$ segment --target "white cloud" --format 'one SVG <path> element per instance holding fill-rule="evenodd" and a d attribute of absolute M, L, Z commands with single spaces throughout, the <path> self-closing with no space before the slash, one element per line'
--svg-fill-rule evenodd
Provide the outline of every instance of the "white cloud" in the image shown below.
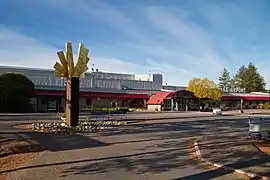
<path fill-rule="evenodd" d="M 142 65 L 128 62 L 117 59 L 110 58 L 92 57 L 91 60 L 92 60 L 91 63 L 94 64 L 94 67 L 101 70 L 102 71 L 106 72 L 125 73 L 134 73 L 138 74 L 147 73 L 147 67 L 146 67 Z"/>
<path fill-rule="evenodd" d="M 0 26 L 0 49 L 1 59 L 0 63 L 3 65 L 18 66 L 41 67 L 46 68 L 52 67 L 53 64 L 56 58 L 56 52 L 55 54 L 56 49 L 48 45 L 38 41 L 30 37 L 28 37 L 11 30 L 4 26 Z"/>
<path fill-rule="evenodd" d="M 60 50 L 56 48 L 32 38 L 19 33 L 10 29 L 5 26 L 0 26 L 0 42 L 1 65 L 12 66 L 26 67 L 39 68 L 45 68 L 52 69 L 54 64 L 56 60 L 58 60 L 56 52 Z M 148 74 L 150 70 L 161 66 L 158 64 L 154 61 L 150 61 L 146 59 L 144 64 L 137 63 L 133 63 L 117 59 L 112 58 L 100 57 L 90 57 L 91 60 L 89 64 L 94 64 L 94 66 L 102 71 L 108 72 L 127 73 Z M 167 64 L 163 64 L 164 70 L 161 72 L 168 73 L 169 78 L 173 74 L 172 70 L 177 69 Z M 171 79 L 174 79 L 173 75 Z M 74 48 L 74 53 L 76 53 L 75 50 Z M 76 57 L 76 54 L 73 56 Z"/>
<path fill-rule="evenodd" d="M 187 12 L 182 9 L 173 8 L 173 12 L 170 7 L 158 7 L 156 6 L 148 8 L 146 12 L 149 19 L 156 27 L 164 31 L 166 35 L 174 38 L 174 44 L 178 44 L 178 49 L 174 49 L 175 53 L 181 54 L 182 57 L 175 65 L 183 69 L 187 72 L 193 72 L 189 75 L 198 76 L 207 76 L 211 79 L 216 80 L 219 75 L 225 64 L 224 59 L 217 55 L 212 49 L 212 38 L 208 32 L 199 26 L 190 22 L 187 22 L 188 16 Z M 193 76 L 188 76 L 190 80 Z M 211 69 L 211 71 L 207 71 L 207 69 Z"/>
<path fill-rule="evenodd" d="M 47 44 L 41 42 L 31 37 L 22 34 L 17 32 L 10 29 L 5 26 L 0 26 L 0 45 L 1 63 L 2 65 L 15 66 L 31 67 L 38 68 L 52 68 L 56 60 L 58 59 L 56 52 L 60 50 Z M 101 70 L 108 71 L 112 71 L 112 67 L 114 72 L 127 72 L 132 71 L 135 73 L 139 71 L 143 66 L 138 65 L 120 60 L 111 58 L 91 57 L 91 64 L 95 64 L 96 66 L 101 68 Z M 76 58 L 76 49 L 74 48 L 78 46 L 73 44 L 74 58 Z M 64 49 L 64 43 L 63 45 L 63 51 Z"/>
<path fill-rule="evenodd" d="M 125 14 L 101 0 L 93 0 L 89 1 L 79 0 L 75 1 L 69 0 L 60 0 L 56 1 L 52 0 L 38 0 L 44 3 L 57 10 L 63 12 L 70 18 L 75 18 L 79 21 L 86 23 L 90 20 L 94 19 L 108 24 L 112 27 L 131 37 L 133 41 L 140 39 L 144 39 L 146 41 L 148 37 L 141 28 L 142 28 L 129 17 Z"/>
<path fill-rule="evenodd" d="M 123 34 L 117 42 L 112 42 L 108 44 L 104 42 L 97 42 L 90 45 L 91 64 L 93 64 L 102 71 L 130 73 L 148 74 L 150 72 L 161 72 L 164 76 L 164 83 L 179 85 L 186 85 L 191 78 L 195 77 L 207 77 L 213 80 L 217 80 L 223 68 L 226 67 L 231 70 L 236 71 L 241 64 L 246 64 L 251 60 L 247 57 L 243 59 L 241 53 L 235 51 L 235 40 L 226 29 L 227 24 L 230 28 L 237 23 L 231 21 L 232 15 L 228 16 L 230 12 L 218 7 L 212 6 L 206 9 L 202 8 L 204 11 L 206 19 L 212 27 L 218 27 L 214 30 L 219 30 L 223 28 L 226 36 L 222 37 L 215 34 L 201 26 L 192 20 L 189 11 L 171 6 L 148 6 L 150 5 L 131 7 L 136 9 L 137 16 L 132 15 L 128 12 L 128 8 L 122 11 L 117 6 L 113 6 L 100 0 L 93 0 L 89 1 L 79 0 L 75 2 L 70 0 L 36 0 L 45 4 L 49 7 L 66 14 L 67 19 L 74 18 L 79 22 L 77 26 L 81 23 L 90 25 L 88 31 L 91 32 L 91 22 L 98 21 L 110 26 Z M 56 59 L 56 48 L 19 33 L 15 32 L 8 28 L 0 26 L 0 52 L 2 56 L 1 64 L 51 68 Z M 258 69 L 264 76 L 268 76 L 268 69 L 262 64 L 258 64 Z M 216 46 L 227 52 L 228 56 L 226 58 L 218 53 Z M 92 42 L 86 35 L 81 35 L 87 41 Z M 270 76 L 265 79 L 270 83 Z M 252 31 L 256 36 L 256 29 Z M 212 16 L 215 11 L 216 15 Z"/>

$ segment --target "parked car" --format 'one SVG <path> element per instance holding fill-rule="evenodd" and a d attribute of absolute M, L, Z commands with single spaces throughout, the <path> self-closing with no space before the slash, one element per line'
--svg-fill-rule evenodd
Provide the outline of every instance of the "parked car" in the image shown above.
<path fill-rule="evenodd" d="M 218 116 L 222 115 L 222 112 L 220 108 L 213 108 L 213 115 Z"/>

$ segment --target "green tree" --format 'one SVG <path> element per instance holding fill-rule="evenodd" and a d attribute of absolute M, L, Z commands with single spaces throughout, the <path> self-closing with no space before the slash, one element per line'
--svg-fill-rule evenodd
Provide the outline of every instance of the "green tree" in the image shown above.
<path fill-rule="evenodd" d="M 222 71 L 220 78 L 219 76 L 219 81 L 218 86 L 220 89 L 221 90 L 224 92 L 226 92 L 230 90 L 231 88 L 231 80 L 230 73 L 225 67 L 223 71 L 223 73 Z"/>
<path fill-rule="evenodd" d="M 247 66 L 249 67 L 241 66 L 240 68 L 236 74 L 235 76 L 236 86 L 239 88 L 245 89 L 245 92 L 261 92 L 265 91 L 265 86 L 266 84 L 263 77 L 261 76 L 257 70 L 257 69 L 254 64 L 251 63 Z"/>
<path fill-rule="evenodd" d="M 218 88 L 214 82 L 206 78 L 193 78 L 193 79 L 189 81 L 187 89 L 188 90 L 194 93 L 195 96 L 201 100 L 202 99 L 210 99 L 220 101 L 222 94 L 222 92 Z"/>
<path fill-rule="evenodd" d="M 231 80 L 230 78 L 230 91 L 235 91 L 236 85 L 235 76 L 232 76 Z"/>
<path fill-rule="evenodd" d="M 234 77 L 236 87 L 243 89 L 246 88 L 247 84 L 247 68 L 243 65 L 242 65 L 237 72 Z"/>
<path fill-rule="evenodd" d="M 0 75 L 0 111 L 3 112 L 15 113 L 20 112 L 27 112 L 31 111 L 29 101 L 30 103 L 30 98 L 34 96 L 34 86 L 33 82 L 23 75 L 18 73 L 5 73 Z"/>
<path fill-rule="evenodd" d="M 247 79 L 248 77 L 247 84 L 247 88 L 246 86 L 247 91 L 252 92 L 261 92 L 265 91 L 265 88 L 266 84 L 264 79 L 259 73 L 257 69 L 254 65 L 255 64 L 250 63 L 248 66 L 248 74 Z"/>

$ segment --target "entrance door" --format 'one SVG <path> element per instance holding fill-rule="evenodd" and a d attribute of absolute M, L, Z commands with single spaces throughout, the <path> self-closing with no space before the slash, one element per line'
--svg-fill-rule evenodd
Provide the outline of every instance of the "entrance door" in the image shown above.
<path fill-rule="evenodd" d="M 47 112 L 59 112 L 60 108 L 61 101 L 61 97 L 51 97 L 47 99 Z"/>
<path fill-rule="evenodd" d="M 48 112 L 57 112 L 57 100 L 55 99 L 52 99 L 48 100 L 47 104 L 47 108 Z"/>

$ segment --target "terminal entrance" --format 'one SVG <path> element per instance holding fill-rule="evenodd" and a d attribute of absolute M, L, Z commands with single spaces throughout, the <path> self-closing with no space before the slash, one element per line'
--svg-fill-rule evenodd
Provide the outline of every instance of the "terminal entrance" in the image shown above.
<path fill-rule="evenodd" d="M 193 93 L 193 92 L 186 90 L 182 90 L 171 94 L 170 96 L 165 99 L 164 98 L 164 102 L 163 106 L 164 106 L 163 110 L 166 111 L 187 111 L 193 109 L 192 107 L 193 107 L 196 100 L 194 99 L 196 99 Z"/>
<path fill-rule="evenodd" d="M 38 96 L 37 99 L 36 108 L 37 106 L 37 112 L 57 112 L 61 111 L 61 96 Z"/>

